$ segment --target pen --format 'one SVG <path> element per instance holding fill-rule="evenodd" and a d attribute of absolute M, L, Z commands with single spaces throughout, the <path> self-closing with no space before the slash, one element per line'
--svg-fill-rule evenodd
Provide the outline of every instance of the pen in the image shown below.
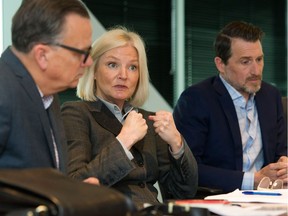
<path fill-rule="evenodd" d="M 268 192 L 254 191 L 243 191 L 242 194 L 249 195 L 260 195 L 275 196 L 279 196 L 283 195 L 281 193 L 273 192 Z"/>

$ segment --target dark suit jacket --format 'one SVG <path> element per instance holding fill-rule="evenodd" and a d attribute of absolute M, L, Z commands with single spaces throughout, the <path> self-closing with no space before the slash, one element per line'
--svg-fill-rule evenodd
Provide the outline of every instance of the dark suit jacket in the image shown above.
<path fill-rule="evenodd" d="M 188 88 L 182 93 L 174 109 L 174 117 L 177 128 L 182 133 L 193 153 L 198 163 L 199 179 L 199 186 L 220 188 L 226 191 L 231 191 L 241 187 L 243 175 L 242 168 L 243 161 L 241 136 L 236 111 L 232 99 L 218 75 Z M 272 162 L 276 162 L 280 156 L 287 154 L 287 143 L 286 132 L 281 101 L 281 96 L 278 90 L 274 87 L 262 81 L 262 86 L 260 91 L 256 93 L 255 99 L 261 131 L 264 154 L 264 166 Z"/>
<path fill-rule="evenodd" d="M 131 162 L 127 157 L 124 150 L 116 137 L 121 131 L 122 125 L 117 119 L 100 100 L 93 102 L 67 102 L 62 107 L 62 116 L 67 135 L 69 156 L 68 171 L 69 175 L 77 179 L 83 180 L 92 176 L 99 178 L 101 184 L 115 188 L 130 197 L 139 208 L 143 207 L 143 203 L 158 203 L 157 198 L 157 191 L 153 184 L 157 181 L 159 181 L 160 188 L 177 198 L 192 198 L 196 192 L 198 179 L 197 172 L 197 163 L 188 146 L 185 143 L 185 152 L 183 156 L 177 160 L 172 157 L 168 150 L 168 145 L 155 133 L 152 121 L 148 120 L 148 116 L 152 113 L 139 109 L 148 124 L 148 131 L 144 139 L 135 144 L 131 151 L 135 158 Z"/>
<path fill-rule="evenodd" d="M 34 81 L 26 69 L 16 56 L 11 51 L 9 47 L 2 55 L 0 61 L 0 150 L 0 168 L 21 168 L 44 167 L 55 167 L 55 157 L 54 150 L 50 128 L 53 130 L 57 145 L 60 158 L 60 170 L 65 172 L 66 166 L 66 159 L 65 150 L 66 142 L 64 134 L 63 124 L 60 121 L 60 107 L 58 99 L 55 95 L 54 101 L 46 113 L 41 97 Z M 50 115 L 51 127 L 47 113 L 48 111 Z"/>

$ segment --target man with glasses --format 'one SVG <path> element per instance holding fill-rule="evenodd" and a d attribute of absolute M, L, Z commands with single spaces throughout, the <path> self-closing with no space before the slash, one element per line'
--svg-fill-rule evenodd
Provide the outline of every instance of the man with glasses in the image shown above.
<path fill-rule="evenodd" d="M 92 36 L 92 28 L 89 15 L 84 5 L 78 0 L 24 0 L 14 16 L 12 22 L 12 46 L 7 48 L 3 53 L 0 60 L 0 168 L 17 168 L 50 167 L 66 172 L 66 140 L 60 116 L 60 105 L 56 94 L 61 91 L 76 87 L 79 79 L 83 74 L 86 67 L 92 65 L 92 60 L 90 56 L 90 51 Z"/>

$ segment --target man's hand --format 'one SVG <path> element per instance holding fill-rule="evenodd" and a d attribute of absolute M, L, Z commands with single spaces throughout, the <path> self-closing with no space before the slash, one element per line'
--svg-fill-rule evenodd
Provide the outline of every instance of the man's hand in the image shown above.
<path fill-rule="evenodd" d="M 275 163 L 271 163 L 264 167 L 262 169 L 255 173 L 254 178 L 254 188 L 256 188 L 263 177 L 268 177 L 272 180 L 270 181 L 275 181 L 276 179 L 280 179 L 283 181 L 284 185 L 284 187 L 287 187 L 288 181 L 288 158 L 287 156 L 283 156 Z"/>

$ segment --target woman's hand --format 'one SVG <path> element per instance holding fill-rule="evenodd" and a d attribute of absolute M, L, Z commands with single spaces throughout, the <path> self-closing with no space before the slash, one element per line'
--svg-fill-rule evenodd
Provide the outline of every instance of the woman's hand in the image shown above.
<path fill-rule="evenodd" d="M 141 113 L 137 113 L 137 112 L 133 110 L 127 116 L 124 123 L 122 128 L 121 131 L 117 137 L 117 139 L 118 139 L 124 144 L 129 151 L 133 145 L 138 141 L 140 140 L 146 135 L 148 127 L 146 123 L 146 121 L 143 117 Z"/>
<path fill-rule="evenodd" d="M 172 113 L 165 111 L 157 111 L 154 116 L 149 116 L 150 120 L 154 121 L 155 132 L 159 134 L 160 137 L 170 145 L 172 151 L 177 153 L 180 149 L 182 145 L 182 139 L 181 135 L 177 129 L 175 125 Z"/>

